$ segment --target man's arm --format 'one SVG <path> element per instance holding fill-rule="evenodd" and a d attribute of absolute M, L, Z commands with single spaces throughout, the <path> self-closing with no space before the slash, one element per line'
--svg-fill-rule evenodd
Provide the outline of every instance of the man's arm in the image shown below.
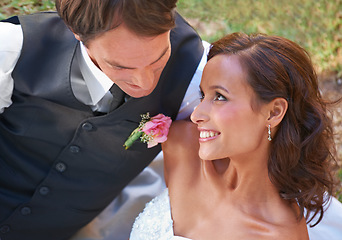
<path fill-rule="evenodd" d="M 0 113 L 2 113 L 6 107 L 9 107 L 12 103 L 11 99 L 14 85 L 12 76 L 11 75 L 20 55 L 21 50 L 22 46 L 23 38 L 22 30 L 20 25 L 16 25 L 9 23 L 0 22 Z"/>

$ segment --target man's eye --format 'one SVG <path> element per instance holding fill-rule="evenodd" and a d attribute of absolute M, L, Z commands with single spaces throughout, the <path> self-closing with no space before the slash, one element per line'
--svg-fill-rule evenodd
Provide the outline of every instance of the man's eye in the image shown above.
<path fill-rule="evenodd" d="M 112 67 L 116 70 L 121 70 L 125 69 L 125 68 L 118 66 L 114 66 Z"/>
<path fill-rule="evenodd" d="M 225 101 L 228 99 L 219 93 L 217 92 L 216 92 L 215 96 L 214 101 Z"/>

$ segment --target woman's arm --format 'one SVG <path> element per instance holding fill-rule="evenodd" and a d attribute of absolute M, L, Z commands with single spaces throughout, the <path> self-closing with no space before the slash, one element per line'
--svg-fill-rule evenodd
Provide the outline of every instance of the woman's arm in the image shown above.
<path fill-rule="evenodd" d="M 172 123 L 169 131 L 168 138 L 166 142 L 162 144 L 162 147 L 164 159 L 164 172 L 165 182 L 168 186 L 168 181 L 176 171 L 180 168 L 185 171 L 186 171 L 188 165 L 193 164 L 193 160 L 199 160 L 198 152 L 199 148 L 199 141 L 198 143 L 199 135 L 199 131 L 197 130 L 197 126 L 188 120 L 180 120 Z"/>

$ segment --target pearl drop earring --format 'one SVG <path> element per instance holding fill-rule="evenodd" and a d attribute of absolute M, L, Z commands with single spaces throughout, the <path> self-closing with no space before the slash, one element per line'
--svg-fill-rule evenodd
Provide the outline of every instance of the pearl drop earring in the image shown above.
<path fill-rule="evenodd" d="M 271 135 L 271 127 L 272 126 L 268 125 L 268 140 L 271 141 L 272 140 Z"/>

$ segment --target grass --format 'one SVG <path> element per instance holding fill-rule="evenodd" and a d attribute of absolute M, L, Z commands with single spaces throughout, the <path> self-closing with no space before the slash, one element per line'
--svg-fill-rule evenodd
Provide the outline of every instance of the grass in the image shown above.
<path fill-rule="evenodd" d="M 54 1 L 50 0 L 2 0 L 0 3 L 0 19 L 4 19 L 10 16 L 15 15 L 33 13 L 33 12 L 42 11 L 55 10 L 55 6 Z"/>
<path fill-rule="evenodd" d="M 336 197 L 341 203 L 342 201 L 342 190 L 340 189 L 338 189 L 336 193 Z M 342 180 L 342 169 L 340 169 L 338 173 L 338 180 L 339 178 L 341 182 Z"/>
<path fill-rule="evenodd" d="M 342 78 L 342 0 L 242 0 L 238 1 L 234 0 L 178 0 L 178 11 L 189 20 L 192 25 L 197 29 L 202 38 L 210 42 L 214 41 L 228 33 L 239 31 L 248 33 L 259 32 L 286 37 L 298 43 L 308 50 L 311 56 L 318 73 L 322 75 L 327 72 L 333 73 L 336 78 Z M 54 1 L 48 0 L 16 0 L 12 1 L 8 0 L 2 0 L 0 3 L 0 19 L 6 18 L 12 15 L 26 14 L 38 11 L 55 10 Z M 342 190 L 337 190 L 337 197 L 342 203 Z M 337 175 L 342 182 L 342 168 Z"/>
<path fill-rule="evenodd" d="M 211 27 L 210 21 L 216 23 L 216 28 L 214 32 L 209 35 L 200 33 L 203 38 L 211 42 L 228 33 L 237 31 L 241 31 L 249 33 L 258 32 L 286 37 L 300 44 L 311 53 L 315 65 L 319 73 L 326 71 L 335 71 L 341 78 L 342 72 L 342 0 L 245 0 L 241 1 L 229 0 L 218 1 L 214 0 L 179 0 L 178 8 L 181 13 L 188 18 L 199 19 Z"/>

